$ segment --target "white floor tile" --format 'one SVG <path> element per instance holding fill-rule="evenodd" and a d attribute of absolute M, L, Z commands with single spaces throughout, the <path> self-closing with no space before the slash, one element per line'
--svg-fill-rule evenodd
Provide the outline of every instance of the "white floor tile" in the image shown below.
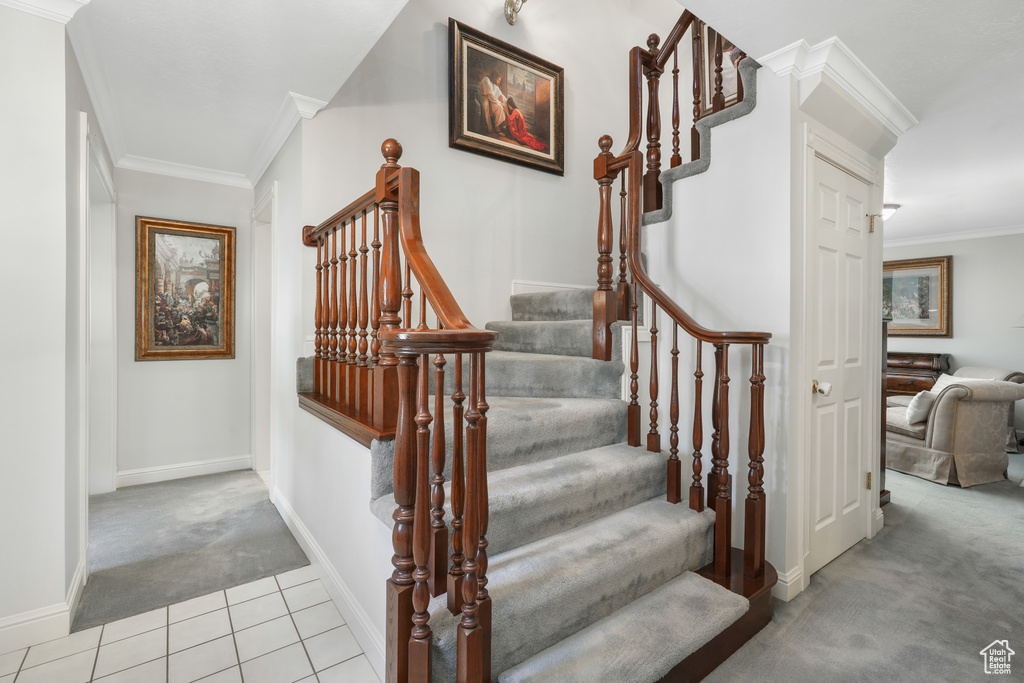
<path fill-rule="evenodd" d="M 0 656 L 0 676 L 5 676 L 12 673 L 16 673 L 24 660 L 28 648 L 22 648 L 22 649 L 6 653 Z"/>
<path fill-rule="evenodd" d="M 147 663 L 124 670 L 102 678 L 94 678 L 96 683 L 166 683 L 167 663 L 166 658 L 162 657 Z"/>
<path fill-rule="evenodd" d="M 286 615 L 288 611 L 280 593 L 274 593 L 229 607 L 233 629 L 237 631 Z"/>
<path fill-rule="evenodd" d="M 291 619 L 288 615 L 234 633 L 239 659 L 242 663 L 299 641 L 299 636 Z"/>
<path fill-rule="evenodd" d="M 223 590 L 173 605 L 169 606 L 169 621 L 173 623 L 187 619 L 225 607 L 226 603 Z"/>
<path fill-rule="evenodd" d="M 15 678 L 16 674 L 13 673 L 9 675 L 0 676 L 0 683 L 14 683 Z"/>
<path fill-rule="evenodd" d="M 227 589 L 226 593 L 228 604 L 231 605 L 253 599 L 271 593 L 278 591 L 278 585 L 274 577 L 268 577 L 256 581 Z"/>
<path fill-rule="evenodd" d="M 50 661 L 88 650 L 94 649 L 98 646 L 102 626 L 93 628 L 78 632 L 62 638 L 30 647 L 23 668 L 29 668 Z"/>
<path fill-rule="evenodd" d="M 318 575 L 311 564 L 303 567 L 280 574 L 276 578 L 282 590 L 288 588 L 317 579 Z"/>
<path fill-rule="evenodd" d="M 188 683 L 232 667 L 238 663 L 233 639 L 230 635 L 222 638 L 170 655 L 168 683 Z"/>
<path fill-rule="evenodd" d="M 100 647 L 94 677 L 98 678 L 133 667 L 148 661 L 164 657 L 167 653 L 167 628 L 160 628 L 108 644 Z"/>
<path fill-rule="evenodd" d="M 90 679 L 96 654 L 95 648 L 48 662 L 32 668 L 23 669 L 17 678 L 18 683 L 87 683 Z"/>
<path fill-rule="evenodd" d="M 379 679 L 365 656 L 361 655 L 318 673 L 319 683 L 380 683 Z"/>
<path fill-rule="evenodd" d="M 316 671 L 320 671 L 347 660 L 362 653 L 361 648 L 347 626 L 343 626 L 304 640 L 303 642 Z"/>
<path fill-rule="evenodd" d="M 307 677 L 313 673 L 308 660 L 301 644 L 298 643 L 241 664 L 245 683 L 293 683 Z"/>
<path fill-rule="evenodd" d="M 170 625 L 169 650 L 173 653 L 231 634 L 231 623 L 228 617 L 227 609 L 221 609 Z"/>
<path fill-rule="evenodd" d="M 103 628 L 101 644 L 103 645 L 162 627 L 167 626 L 167 607 L 155 610 L 106 624 Z"/>
<path fill-rule="evenodd" d="M 231 668 L 201 679 L 196 683 L 242 683 L 242 679 L 239 666 L 236 666 Z"/>
<path fill-rule="evenodd" d="M 289 588 L 282 591 L 289 608 L 293 612 L 330 600 L 330 596 L 320 581 L 316 580 Z"/>
<path fill-rule="evenodd" d="M 293 612 L 293 617 L 300 636 L 305 639 L 332 629 L 345 625 L 345 621 L 332 601 L 328 601 L 303 610 Z"/>

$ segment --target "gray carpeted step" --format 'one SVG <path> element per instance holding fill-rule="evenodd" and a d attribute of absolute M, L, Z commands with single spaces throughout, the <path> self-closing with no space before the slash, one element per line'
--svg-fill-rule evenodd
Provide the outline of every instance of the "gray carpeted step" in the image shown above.
<path fill-rule="evenodd" d="M 512 295 L 510 299 L 513 317 L 515 321 L 542 320 L 572 320 L 593 319 L 593 299 L 595 288 L 533 293 Z"/>
<path fill-rule="evenodd" d="M 488 468 L 490 472 L 621 442 L 626 439 L 626 403 L 618 399 L 594 399 L 501 397 L 488 395 Z M 374 441 L 371 445 L 371 500 L 393 492 L 394 441 Z M 453 423 L 449 400 L 445 418 L 446 444 L 449 455 L 446 459 L 446 478 L 450 478 L 453 441 Z"/>
<path fill-rule="evenodd" d="M 587 358 L 547 354 L 494 351 L 487 354 L 486 367 L 487 395 L 503 396 L 593 398 L 621 398 L 621 378 L 625 364 L 616 360 L 608 362 Z M 446 373 L 447 385 L 454 373 Z M 449 392 L 455 388 L 452 381 L 448 387 Z"/>
<path fill-rule="evenodd" d="M 607 616 L 686 571 L 704 566 L 711 559 L 713 518 L 711 511 L 696 513 L 684 505 L 672 505 L 658 498 L 491 558 L 488 574 L 493 613 L 492 670 L 495 676 Z M 432 600 L 430 624 L 434 632 L 434 681 L 454 680 L 458 618 L 447 611 L 445 595 Z"/>
<path fill-rule="evenodd" d="M 750 604 L 745 598 L 691 572 L 686 572 L 636 601 L 501 674 L 498 678 L 499 683 L 592 683 L 596 681 L 614 681 L 618 683 L 653 683 L 747 612 Z"/>
<path fill-rule="evenodd" d="M 489 551 L 492 556 L 613 513 L 666 493 L 666 458 L 664 454 L 653 453 L 621 443 L 490 473 L 488 479 L 489 501 Z M 393 493 L 371 502 L 372 512 L 390 527 L 394 526 L 393 514 L 395 505 Z M 445 484 L 446 520 L 451 520 L 450 485 Z"/>
<path fill-rule="evenodd" d="M 591 320 L 563 320 L 558 321 L 499 321 L 487 323 L 486 329 L 498 332 L 500 337 L 495 345 L 495 350 L 542 354 L 548 354 L 591 358 L 593 350 L 593 324 Z M 613 343 L 612 358 L 621 358 L 621 323 L 614 323 L 613 328 Z"/>

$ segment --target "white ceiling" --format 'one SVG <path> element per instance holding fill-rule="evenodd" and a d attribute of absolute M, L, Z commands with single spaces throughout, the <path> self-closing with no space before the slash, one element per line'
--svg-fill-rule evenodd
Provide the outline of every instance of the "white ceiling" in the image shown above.
<path fill-rule="evenodd" d="M 244 185 L 255 182 L 298 116 L 297 105 L 306 106 L 308 116 L 333 96 L 408 0 L 87 0 L 60 0 L 85 4 L 67 25 L 115 164 Z M 886 225 L 886 243 L 1024 230 L 1024 126 L 1017 125 L 1024 102 L 1024 3 L 1019 0 L 787 0 L 770 4 L 760 0 L 677 0 L 758 58 L 801 39 L 813 44 L 837 35 L 919 120 L 887 157 L 885 200 L 903 207 Z"/>
<path fill-rule="evenodd" d="M 802 39 L 813 44 L 837 35 L 920 121 L 903 136 L 886 159 L 885 201 L 902 207 L 885 225 L 886 244 L 907 243 L 944 236 L 961 237 L 1024 231 L 1024 126 L 1020 125 L 1024 108 L 1024 2 L 1017 0 L 790 0 L 767 4 L 764 0 L 678 0 L 683 5 L 721 31 L 755 58 Z"/>
<path fill-rule="evenodd" d="M 173 0 L 92 0 L 75 14 L 67 27 L 114 161 L 118 166 L 150 169 L 243 185 L 254 182 L 277 149 L 266 149 L 276 136 L 278 145 L 284 141 L 279 129 L 298 120 L 298 108 L 288 93 L 300 94 L 314 110 L 333 96 L 409 0 Z"/>

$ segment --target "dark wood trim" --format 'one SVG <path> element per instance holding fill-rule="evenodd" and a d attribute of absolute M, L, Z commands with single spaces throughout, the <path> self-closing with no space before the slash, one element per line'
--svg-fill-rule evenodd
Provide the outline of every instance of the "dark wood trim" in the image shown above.
<path fill-rule="evenodd" d="M 311 392 L 298 393 L 298 401 L 299 407 L 314 415 L 337 429 L 364 446 L 369 447 L 372 440 L 387 440 L 394 439 L 395 435 L 394 427 L 388 430 L 380 431 L 366 420 L 341 412 L 338 406 L 327 403 L 320 397 Z"/>

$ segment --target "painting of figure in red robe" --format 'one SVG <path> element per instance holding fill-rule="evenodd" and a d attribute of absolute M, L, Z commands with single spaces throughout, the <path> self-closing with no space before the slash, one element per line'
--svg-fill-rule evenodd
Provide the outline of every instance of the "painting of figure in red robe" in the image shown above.
<path fill-rule="evenodd" d="M 516 48 L 452 21 L 452 77 L 451 146 L 534 166 L 557 173 L 562 173 L 562 70 Z"/>

